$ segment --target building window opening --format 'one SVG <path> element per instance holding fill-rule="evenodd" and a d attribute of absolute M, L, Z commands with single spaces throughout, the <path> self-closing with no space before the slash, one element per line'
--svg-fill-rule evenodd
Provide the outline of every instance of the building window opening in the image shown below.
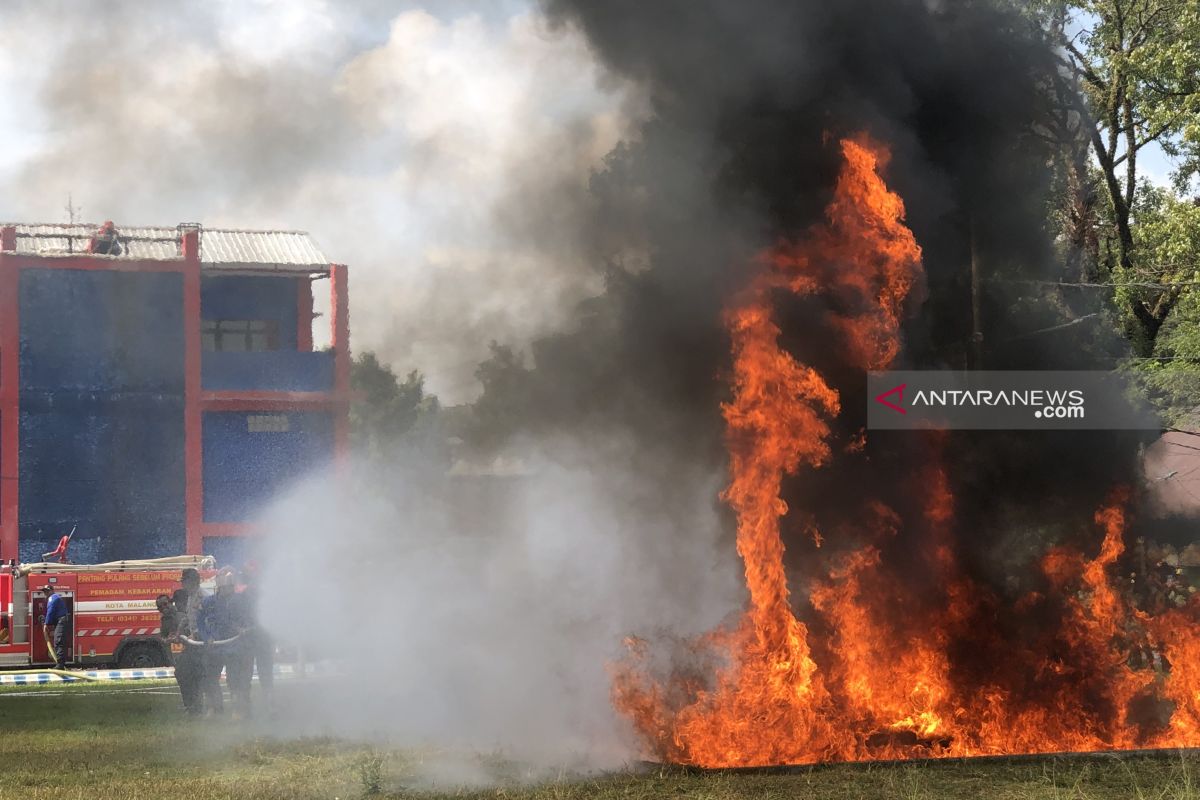
<path fill-rule="evenodd" d="M 203 320 L 201 329 L 202 349 L 211 352 L 261 352 L 279 350 L 278 322 L 269 320 Z"/>

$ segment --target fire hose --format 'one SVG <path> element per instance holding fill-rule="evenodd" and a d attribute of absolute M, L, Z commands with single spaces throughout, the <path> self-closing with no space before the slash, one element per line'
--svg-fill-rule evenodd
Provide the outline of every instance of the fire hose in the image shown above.
<path fill-rule="evenodd" d="M 199 647 L 225 645 L 232 643 L 243 637 L 246 632 L 241 632 L 229 638 L 220 640 L 196 640 L 183 635 L 177 635 L 175 639 L 191 647 Z"/>

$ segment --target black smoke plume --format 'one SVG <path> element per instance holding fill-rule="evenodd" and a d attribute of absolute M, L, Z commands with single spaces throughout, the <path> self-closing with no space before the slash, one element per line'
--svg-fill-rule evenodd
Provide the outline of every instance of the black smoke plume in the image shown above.
<path fill-rule="evenodd" d="M 1045 332 L 1068 319 L 1047 294 L 1027 282 L 1057 276 L 1045 222 L 1052 151 L 1036 133 L 1051 108 L 1042 87 L 1055 61 L 1031 20 L 997 3 L 920 0 L 852 0 L 838 3 L 749 0 L 745 2 L 545 0 L 545 11 L 559 24 L 578 27 L 608 69 L 645 89 L 653 112 L 635 137 L 619 146 L 593 178 L 594 212 L 586 229 L 594 260 L 608 269 L 607 292 L 584 305 L 577 330 L 535 342 L 528 368 L 484 365 L 485 393 L 478 406 L 490 420 L 505 419 L 511 431 L 585 439 L 633 435 L 640 455 L 628 466 L 664 504 L 698 467 L 719 468 L 725 460 L 719 404 L 727 398 L 729 343 L 721 321 L 722 307 L 753 270 L 753 254 L 779 240 L 798 237 L 822 215 L 838 169 L 837 137 L 863 130 L 893 149 L 886 180 L 905 200 L 909 224 L 923 249 L 928 293 L 904 325 L 900 366 L 909 368 L 1092 369 L 1111 367 L 1123 347 L 1096 324 Z M 1095 542 L 1092 515 L 1114 486 L 1136 482 L 1140 433 L 958 433 L 945 436 L 938 446 L 955 495 L 961 552 L 976 577 L 1000 589 L 1013 589 L 1013 572 L 1054 541 Z M 930 445 L 914 433 L 872 434 L 862 453 L 788 482 L 784 494 L 793 512 L 783 525 L 795 572 L 816 563 L 805 532 L 815 523 L 836 548 L 856 543 L 868 496 L 885 502 L 908 520 L 919 519 L 915 488 Z M 787 349 L 831 379 L 844 401 L 832 443 L 837 451 L 865 425 L 865 376 L 846 368 L 834 344 L 828 298 L 782 299 L 778 310 Z M 971 253 L 980 263 L 982 358 L 973 355 Z M 893 546 L 899 564 L 909 549 L 902 535 Z"/>

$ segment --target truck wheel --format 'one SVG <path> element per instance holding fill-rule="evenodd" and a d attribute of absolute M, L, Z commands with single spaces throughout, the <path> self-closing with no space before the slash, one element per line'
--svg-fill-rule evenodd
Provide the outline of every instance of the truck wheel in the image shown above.
<path fill-rule="evenodd" d="M 166 662 L 161 649 L 153 644 L 143 642 L 131 644 L 123 649 L 118 660 L 118 667 L 124 669 L 130 668 L 137 669 L 144 669 L 164 666 Z"/>

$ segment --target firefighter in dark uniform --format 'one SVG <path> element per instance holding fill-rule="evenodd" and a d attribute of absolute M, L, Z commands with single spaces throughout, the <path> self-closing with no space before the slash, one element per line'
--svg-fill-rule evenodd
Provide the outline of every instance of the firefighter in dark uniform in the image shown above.
<path fill-rule="evenodd" d="M 203 651 L 201 647 L 190 645 L 182 641 L 184 637 L 193 639 L 197 636 L 198 616 L 201 604 L 199 572 L 192 568 L 183 569 L 181 577 L 182 588 L 175 592 L 172 602 L 176 615 L 176 628 L 172 635 L 173 644 L 182 646 L 181 651 L 172 654 L 176 678 L 185 710 L 192 715 L 201 715 L 204 709 L 204 698 L 202 689 L 203 675 Z"/>
<path fill-rule="evenodd" d="M 217 592 L 203 600 L 199 616 L 199 634 L 204 643 L 204 658 L 203 685 L 209 712 L 220 714 L 224 711 L 219 680 L 223 669 L 233 698 L 235 716 L 241 717 L 249 712 L 249 653 L 241 635 L 247 626 L 242 601 L 236 590 L 236 581 L 232 572 L 224 571 L 216 577 Z"/>
<path fill-rule="evenodd" d="M 182 651 L 183 646 L 180 637 L 188 634 L 185 615 L 175 603 L 171 596 L 163 594 L 156 599 L 156 605 L 160 614 L 160 637 L 168 642 L 171 649 L 170 662 L 175 668 L 175 674 L 185 711 L 190 714 L 198 714 L 201 710 L 198 682 L 189 674 L 187 660 Z M 186 592 L 180 597 L 186 602 Z"/>
<path fill-rule="evenodd" d="M 56 592 L 54 585 L 46 585 L 44 591 L 48 598 L 45 611 L 43 631 L 48 643 L 52 643 L 52 647 L 56 669 L 66 669 L 67 655 L 72 636 L 72 623 L 70 610 L 64 598 Z"/>
<path fill-rule="evenodd" d="M 241 594 L 243 612 L 247 629 L 243 637 L 247 639 L 252 661 L 251 676 L 256 669 L 258 675 L 263 701 L 267 708 L 271 707 L 273 690 L 274 648 L 273 638 L 259 619 L 259 607 L 260 597 L 258 581 L 259 576 L 256 564 L 250 563 L 243 571 L 243 580 L 245 587 Z"/>

